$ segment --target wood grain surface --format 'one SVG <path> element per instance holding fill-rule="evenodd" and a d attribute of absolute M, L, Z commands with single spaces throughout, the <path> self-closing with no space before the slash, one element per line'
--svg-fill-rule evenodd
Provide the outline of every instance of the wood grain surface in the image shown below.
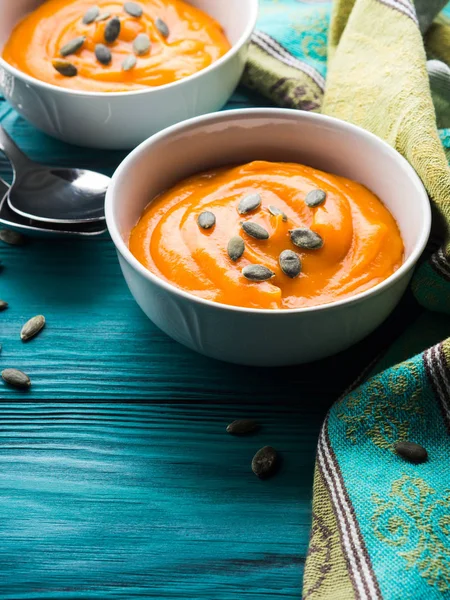
<path fill-rule="evenodd" d="M 107 237 L 89 241 L 60 241 L 32 240 L 20 249 L 0 244 L 0 258 L 5 266 L 0 276 L 0 295 L 11 307 L 0 315 L 0 368 L 14 367 L 26 370 L 33 382 L 30 392 L 19 392 L 0 383 L 0 596 L 3 600 L 133 598 L 245 600 L 299 599 L 311 517 L 310 504 L 316 439 L 328 407 L 367 363 L 385 346 L 414 311 L 408 299 L 383 328 L 352 350 L 313 365 L 275 369 L 237 367 L 204 358 L 173 342 L 150 323 L 134 302 L 121 275 L 112 242 Z M 4 103 L 0 103 L 0 119 L 27 154 L 51 164 L 85 166 L 111 173 L 124 154 L 102 152 L 66 146 L 33 130 Z M 277 447 L 283 458 L 281 470 L 274 479 L 262 483 L 251 473 L 250 464 L 254 452 L 267 443 Z M 224 433 L 227 423 L 238 417 L 254 417 L 264 425 L 259 434 L 246 438 L 234 438 Z M 25 344 L 20 341 L 20 328 L 27 319 L 42 312 L 47 317 L 47 328 L 35 339 Z M 228 107 L 264 104 L 263 100 L 240 92 Z M 5 160 L 0 165 L 1 175 L 10 175 Z"/>

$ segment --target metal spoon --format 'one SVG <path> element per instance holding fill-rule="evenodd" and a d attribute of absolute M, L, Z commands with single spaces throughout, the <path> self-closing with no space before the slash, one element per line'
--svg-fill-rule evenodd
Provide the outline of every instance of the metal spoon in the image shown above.
<path fill-rule="evenodd" d="M 4 152 L 11 162 L 14 174 L 14 179 L 9 192 L 8 199 L 9 206 L 16 212 L 24 217 L 50 223 L 71 224 L 92 222 L 104 220 L 104 199 L 110 180 L 107 176 L 92 171 L 77 169 L 47 167 L 31 161 L 17 146 L 0 125 L 0 150 Z"/>
<path fill-rule="evenodd" d="M 12 229 L 29 236 L 44 237 L 92 237 L 105 233 L 106 229 L 103 221 L 74 225 L 69 229 L 67 226 L 59 224 L 48 224 L 48 227 L 44 227 L 42 223 L 23 217 L 12 211 L 7 202 L 7 198 L 10 186 L 0 178 L 0 225 Z"/>

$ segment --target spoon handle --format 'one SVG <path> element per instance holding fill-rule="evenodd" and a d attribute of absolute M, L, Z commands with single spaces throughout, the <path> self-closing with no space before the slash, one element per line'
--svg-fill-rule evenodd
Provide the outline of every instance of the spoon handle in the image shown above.
<path fill-rule="evenodd" d="M 23 168 L 31 161 L 19 148 L 12 139 L 3 128 L 4 127 L 0 126 L 0 151 L 2 151 L 10 161 L 13 165 L 14 169 L 18 169 L 19 165 Z"/>

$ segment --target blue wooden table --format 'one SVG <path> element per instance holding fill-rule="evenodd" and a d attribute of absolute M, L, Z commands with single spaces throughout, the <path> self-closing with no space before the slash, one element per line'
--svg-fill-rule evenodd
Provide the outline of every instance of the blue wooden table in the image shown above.
<path fill-rule="evenodd" d="M 34 385 L 28 394 L 0 385 L 0 599 L 166 598 L 236 600 L 299 599 L 311 516 L 310 504 L 316 439 L 328 406 L 401 325 L 408 311 L 402 307 L 388 324 L 355 349 L 313 365 L 280 369 L 258 369 L 233 366 L 206 359 L 173 342 L 149 322 L 134 302 L 121 275 L 112 243 L 107 236 L 91 241 L 58 241 L 32 240 L 24 247 L 1 246 L 0 298 L 7 300 L 11 307 L 0 315 L 0 368 L 15 367 L 28 372 Z M 85 166 L 111 173 L 124 154 L 69 147 L 36 132 L 1 102 L 0 120 L 30 157 L 55 164 Z M 274 479 L 262 483 L 251 473 L 250 464 L 254 452 L 266 443 L 277 447 L 283 458 L 281 470 Z M 234 438 L 225 433 L 227 423 L 242 416 L 255 418 L 263 425 L 260 433 L 247 438 Z M 20 328 L 28 318 L 43 313 L 48 325 L 39 337 L 24 345 L 19 339 Z M 242 92 L 235 96 L 230 107 L 265 103 Z M 5 160 L 0 164 L 2 176 L 9 175 Z"/>

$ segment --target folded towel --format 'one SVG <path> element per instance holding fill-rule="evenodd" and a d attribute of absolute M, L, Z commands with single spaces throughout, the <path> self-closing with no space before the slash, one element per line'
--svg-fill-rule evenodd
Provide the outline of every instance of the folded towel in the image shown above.
<path fill-rule="evenodd" d="M 441 0 L 419 0 L 414 4 L 408 0 L 304 0 L 262 0 L 259 29 L 254 36 L 244 82 L 280 105 L 305 110 L 316 110 L 355 123 L 386 140 L 407 158 L 420 176 L 431 198 L 434 214 L 432 243 L 436 252 L 429 251 L 413 279 L 413 292 L 428 311 L 396 342 L 376 365 L 369 368 L 330 410 L 319 438 L 314 485 L 312 533 L 305 572 L 303 597 L 314 600 L 384 599 L 393 600 L 431 600 L 450 597 L 450 337 L 450 266 L 450 168 L 450 68 L 450 43 L 449 8 L 436 17 L 446 3 Z M 395 453 L 394 446 L 399 441 L 412 441 L 427 449 L 429 459 L 421 464 L 408 463 Z"/>

